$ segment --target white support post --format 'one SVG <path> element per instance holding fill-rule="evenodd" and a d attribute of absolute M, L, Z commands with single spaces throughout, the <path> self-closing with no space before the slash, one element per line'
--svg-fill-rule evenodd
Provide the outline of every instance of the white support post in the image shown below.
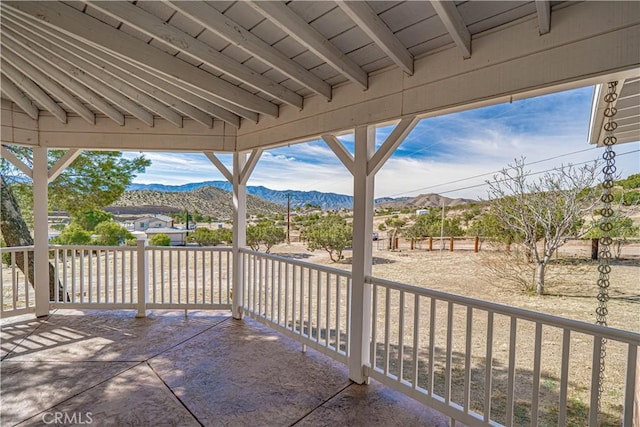
<path fill-rule="evenodd" d="M 234 319 L 242 319 L 243 313 L 243 298 L 244 284 L 243 261 L 240 249 L 246 247 L 246 201 L 247 197 L 246 188 L 246 182 L 242 183 L 241 176 L 247 161 L 247 152 L 234 152 L 233 157 L 233 175 L 232 179 L 233 189 L 233 243 L 232 247 L 233 259 L 233 281 L 232 314 Z"/>
<path fill-rule="evenodd" d="M 146 307 L 148 299 L 148 266 L 146 250 L 147 242 L 145 239 L 138 239 L 137 242 L 137 309 L 136 318 L 142 318 L 146 317 Z"/>
<path fill-rule="evenodd" d="M 365 283 L 365 277 L 372 274 L 372 239 L 374 196 L 374 181 L 375 173 L 368 174 L 368 164 L 375 151 L 375 128 L 371 126 L 362 126 L 355 129 L 355 152 L 353 173 L 354 177 L 353 245 L 352 274 L 350 337 L 349 378 L 353 381 L 360 384 L 369 383 L 369 378 L 365 373 L 365 367 L 370 364 L 371 304 L 371 285 Z"/>
<path fill-rule="evenodd" d="M 35 311 L 36 317 L 47 316 L 49 312 L 50 291 L 49 286 L 48 232 L 48 181 L 47 148 L 37 146 L 33 148 L 33 167 L 32 171 L 33 185 L 33 196 L 34 234 L 34 265 Z M 54 292 L 59 291 L 55 288 Z"/>

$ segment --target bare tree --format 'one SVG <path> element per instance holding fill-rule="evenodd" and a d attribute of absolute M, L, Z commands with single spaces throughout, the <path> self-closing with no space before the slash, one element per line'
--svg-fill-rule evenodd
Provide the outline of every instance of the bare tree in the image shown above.
<path fill-rule="evenodd" d="M 531 172 L 525 169 L 525 159 L 521 158 L 494 176 L 492 181 L 487 182 L 490 187 L 488 191 L 492 212 L 505 226 L 513 231 L 524 247 L 529 259 L 536 262 L 534 281 L 536 294 L 543 295 L 545 288 L 545 270 L 554 252 L 565 243 L 567 237 L 579 237 L 589 231 L 582 229 L 584 217 L 591 214 L 598 200 L 596 182 L 598 171 L 596 162 L 578 167 L 571 165 L 564 165 L 536 179 L 530 179 Z"/>

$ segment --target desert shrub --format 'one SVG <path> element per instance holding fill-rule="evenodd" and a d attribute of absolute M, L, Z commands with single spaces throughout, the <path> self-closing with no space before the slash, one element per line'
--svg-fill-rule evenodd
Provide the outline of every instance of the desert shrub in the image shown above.
<path fill-rule="evenodd" d="M 152 246 L 170 246 L 171 242 L 171 241 L 170 237 L 166 234 L 160 233 L 161 234 L 156 234 L 152 236 L 149 240 L 149 245 Z"/>
<path fill-rule="evenodd" d="M 117 246 L 122 244 L 128 239 L 133 238 L 133 235 L 124 227 L 112 221 L 105 221 L 98 224 L 94 229 L 96 236 L 93 243 L 97 245 L 110 246 Z"/>

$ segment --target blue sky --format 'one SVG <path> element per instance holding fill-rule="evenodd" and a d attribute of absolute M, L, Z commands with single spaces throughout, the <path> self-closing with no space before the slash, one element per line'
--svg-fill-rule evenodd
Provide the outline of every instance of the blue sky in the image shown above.
<path fill-rule="evenodd" d="M 587 143 L 591 103 L 593 87 L 587 87 L 568 91 L 431 118 L 423 119 L 414 129 L 376 176 L 375 197 L 392 196 L 410 196 L 433 192 L 451 197 L 486 198 L 486 186 L 475 187 L 490 178 L 491 174 L 471 179 L 466 178 L 498 171 L 516 159 L 525 156 L 527 163 L 538 162 L 528 167 L 533 173 L 569 163 L 578 163 L 595 159 L 602 155 L 602 149 L 591 146 Z M 352 178 L 325 143 L 320 140 L 265 151 L 249 181 L 248 185 L 259 185 L 278 190 L 314 190 L 352 195 Z M 143 154 L 153 162 L 145 173 L 135 178 L 135 183 L 157 183 L 177 185 L 192 182 L 224 179 L 204 155 L 198 154 L 152 152 Z M 640 142 L 617 146 L 617 165 L 619 174 L 623 177 L 640 172 L 640 153 L 620 154 L 640 150 Z M 377 129 L 376 139 L 379 145 L 391 131 L 392 126 Z M 353 151 L 353 135 L 346 135 L 340 138 L 349 150 Z M 231 155 L 220 155 L 221 160 L 227 165 L 231 164 Z M 574 153 L 551 160 L 541 161 L 568 153 Z"/>

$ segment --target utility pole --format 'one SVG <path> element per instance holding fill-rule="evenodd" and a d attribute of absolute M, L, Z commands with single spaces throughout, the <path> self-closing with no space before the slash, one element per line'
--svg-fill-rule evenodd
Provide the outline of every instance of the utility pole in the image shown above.
<path fill-rule="evenodd" d="M 445 207 L 444 198 L 442 201 L 442 208 L 441 227 L 441 234 L 440 238 L 441 242 L 440 249 L 440 254 L 442 258 L 442 252 L 444 248 L 444 242 L 443 238 L 444 230 L 445 210 Z"/>
<path fill-rule="evenodd" d="M 287 196 L 287 240 L 287 244 L 290 244 L 290 194 L 288 191 Z"/>

